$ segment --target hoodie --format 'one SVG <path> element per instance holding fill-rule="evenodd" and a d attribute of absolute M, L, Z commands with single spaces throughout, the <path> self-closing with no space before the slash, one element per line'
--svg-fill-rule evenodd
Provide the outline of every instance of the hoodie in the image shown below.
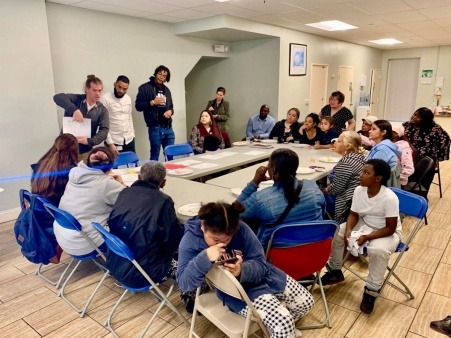
<path fill-rule="evenodd" d="M 270 294 L 281 293 L 285 290 L 287 277 L 285 273 L 266 261 L 262 245 L 249 227 L 244 222 L 240 221 L 238 231 L 233 237 L 227 248 L 231 250 L 240 250 L 243 254 L 243 259 L 241 275 L 237 277 L 245 290 L 251 301 L 264 294 Z M 197 216 L 188 220 L 185 225 L 185 233 L 180 243 L 177 276 L 177 282 L 180 288 L 184 292 L 193 291 L 205 281 L 205 276 L 213 265 L 209 260 L 206 251 L 208 246 L 204 239 L 204 235 L 201 229 L 201 221 Z M 237 313 L 245 307 L 245 303 L 240 300 L 217 291 L 217 295 L 228 307 L 232 311 Z"/>
<path fill-rule="evenodd" d="M 374 146 L 370 151 L 366 159 L 366 160 L 375 159 L 381 159 L 387 162 L 392 169 L 398 162 L 398 160 L 401 156 L 401 152 L 396 144 L 387 139 L 385 139 Z"/>
<path fill-rule="evenodd" d="M 97 246 L 103 245 L 103 240 L 100 234 L 92 227 L 91 222 L 95 221 L 105 226 L 109 215 L 118 196 L 125 186 L 116 181 L 113 177 L 106 174 L 101 170 L 88 167 L 85 163 L 81 162 L 77 166 L 69 171 L 69 179 L 64 193 L 59 204 L 59 208 L 68 212 L 76 218 L 80 223 L 84 232 L 90 237 Z M 93 251 L 91 245 L 77 232 L 63 227 L 55 221 L 54 226 L 55 235 L 59 244 L 63 250 L 72 255 L 84 255 Z"/>

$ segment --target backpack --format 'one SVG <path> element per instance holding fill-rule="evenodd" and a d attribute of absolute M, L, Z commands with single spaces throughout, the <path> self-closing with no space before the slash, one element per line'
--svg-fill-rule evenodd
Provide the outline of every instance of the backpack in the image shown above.
<path fill-rule="evenodd" d="M 21 247 L 21 251 L 25 258 L 31 262 L 37 264 L 59 263 L 59 256 L 57 250 L 57 244 L 55 236 L 53 234 L 53 219 L 49 213 L 44 209 L 41 202 L 37 199 L 37 195 L 30 193 L 23 189 L 20 192 L 20 201 L 22 209 L 18 217 L 14 226 L 14 230 L 16 241 Z M 36 208 L 39 204 L 43 208 Z"/>

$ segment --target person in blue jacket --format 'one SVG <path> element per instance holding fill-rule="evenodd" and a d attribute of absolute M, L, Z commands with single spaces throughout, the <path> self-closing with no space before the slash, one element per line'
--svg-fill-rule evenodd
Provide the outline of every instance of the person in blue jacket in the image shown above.
<path fill-rule="evenodd" d="M 371 129 L 369 132 L 369 139 L 375 142 L 376 145 L 372 147 L 372 148 L 368 154 L 366 160 L 375 159 L 381 159 L 388 163 L 392 169 L 399 161 L 399 157 L 401 156 L 401 152 L 395 143 L 391 142 L 392 136 L 392 127 L 390 123 L 386 120 L 376 120 L 372 125 Z"/>
<path fill-rule="evenodd" d="M 212 202 L 204 205 L 200 208 L 198 216 L 188 220 L 185 225 L 185 233 L 180 243 L 177 277 L 178 285 L 183 292 L 191 292 L 204 283 L 205 276 L 225 251 L 237 250 L 241 251 L 237 263 L 225 263 L 223 267 L 229 271 L 239 280 L 268 329 L 272 338 L 300 337 L 300 332 L 295 327 L 295 322 L 307 313 L 314 305 L 313 297 L 306 289 L 292 278 L 276 267 L 266 261 L 262 246 L 252 230 L 243 222 L 239 220 L 240 213 L 244 212 L 244 205 L 236 200 L 232 205 L 224 202 Z M 223 300 L 230 310 L 241 315 L 246 316 L 248 310 L 244 302 L 240 300 L 217 291 L 219 298 Z"/>

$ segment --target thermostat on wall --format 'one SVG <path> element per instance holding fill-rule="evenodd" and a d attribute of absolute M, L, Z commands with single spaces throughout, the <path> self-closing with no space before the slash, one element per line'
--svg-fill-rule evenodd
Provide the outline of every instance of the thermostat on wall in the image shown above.
<path fill-rule="evenodd" d="M 213 48 L 214 52 L 219 53 L 225 53 L 229 51 L 229 46 L 225 45 L 213 45 Z"/>

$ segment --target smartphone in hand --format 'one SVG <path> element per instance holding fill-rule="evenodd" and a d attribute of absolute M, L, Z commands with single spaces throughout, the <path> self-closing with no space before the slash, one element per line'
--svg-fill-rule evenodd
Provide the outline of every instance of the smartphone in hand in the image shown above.
<path fill-rule="evenodd" d="M 226 249 L 226 252 L 222 253 L 222 255 L 220 259 L 214 262 L 215 267 L 216 266 L 220 265 L 224 265 L 224 263 L 236 263 L 238 260 L 238 255 L 242 256 L 242 252 L 239 250 L 232 250 L 230 251 Z"/>

